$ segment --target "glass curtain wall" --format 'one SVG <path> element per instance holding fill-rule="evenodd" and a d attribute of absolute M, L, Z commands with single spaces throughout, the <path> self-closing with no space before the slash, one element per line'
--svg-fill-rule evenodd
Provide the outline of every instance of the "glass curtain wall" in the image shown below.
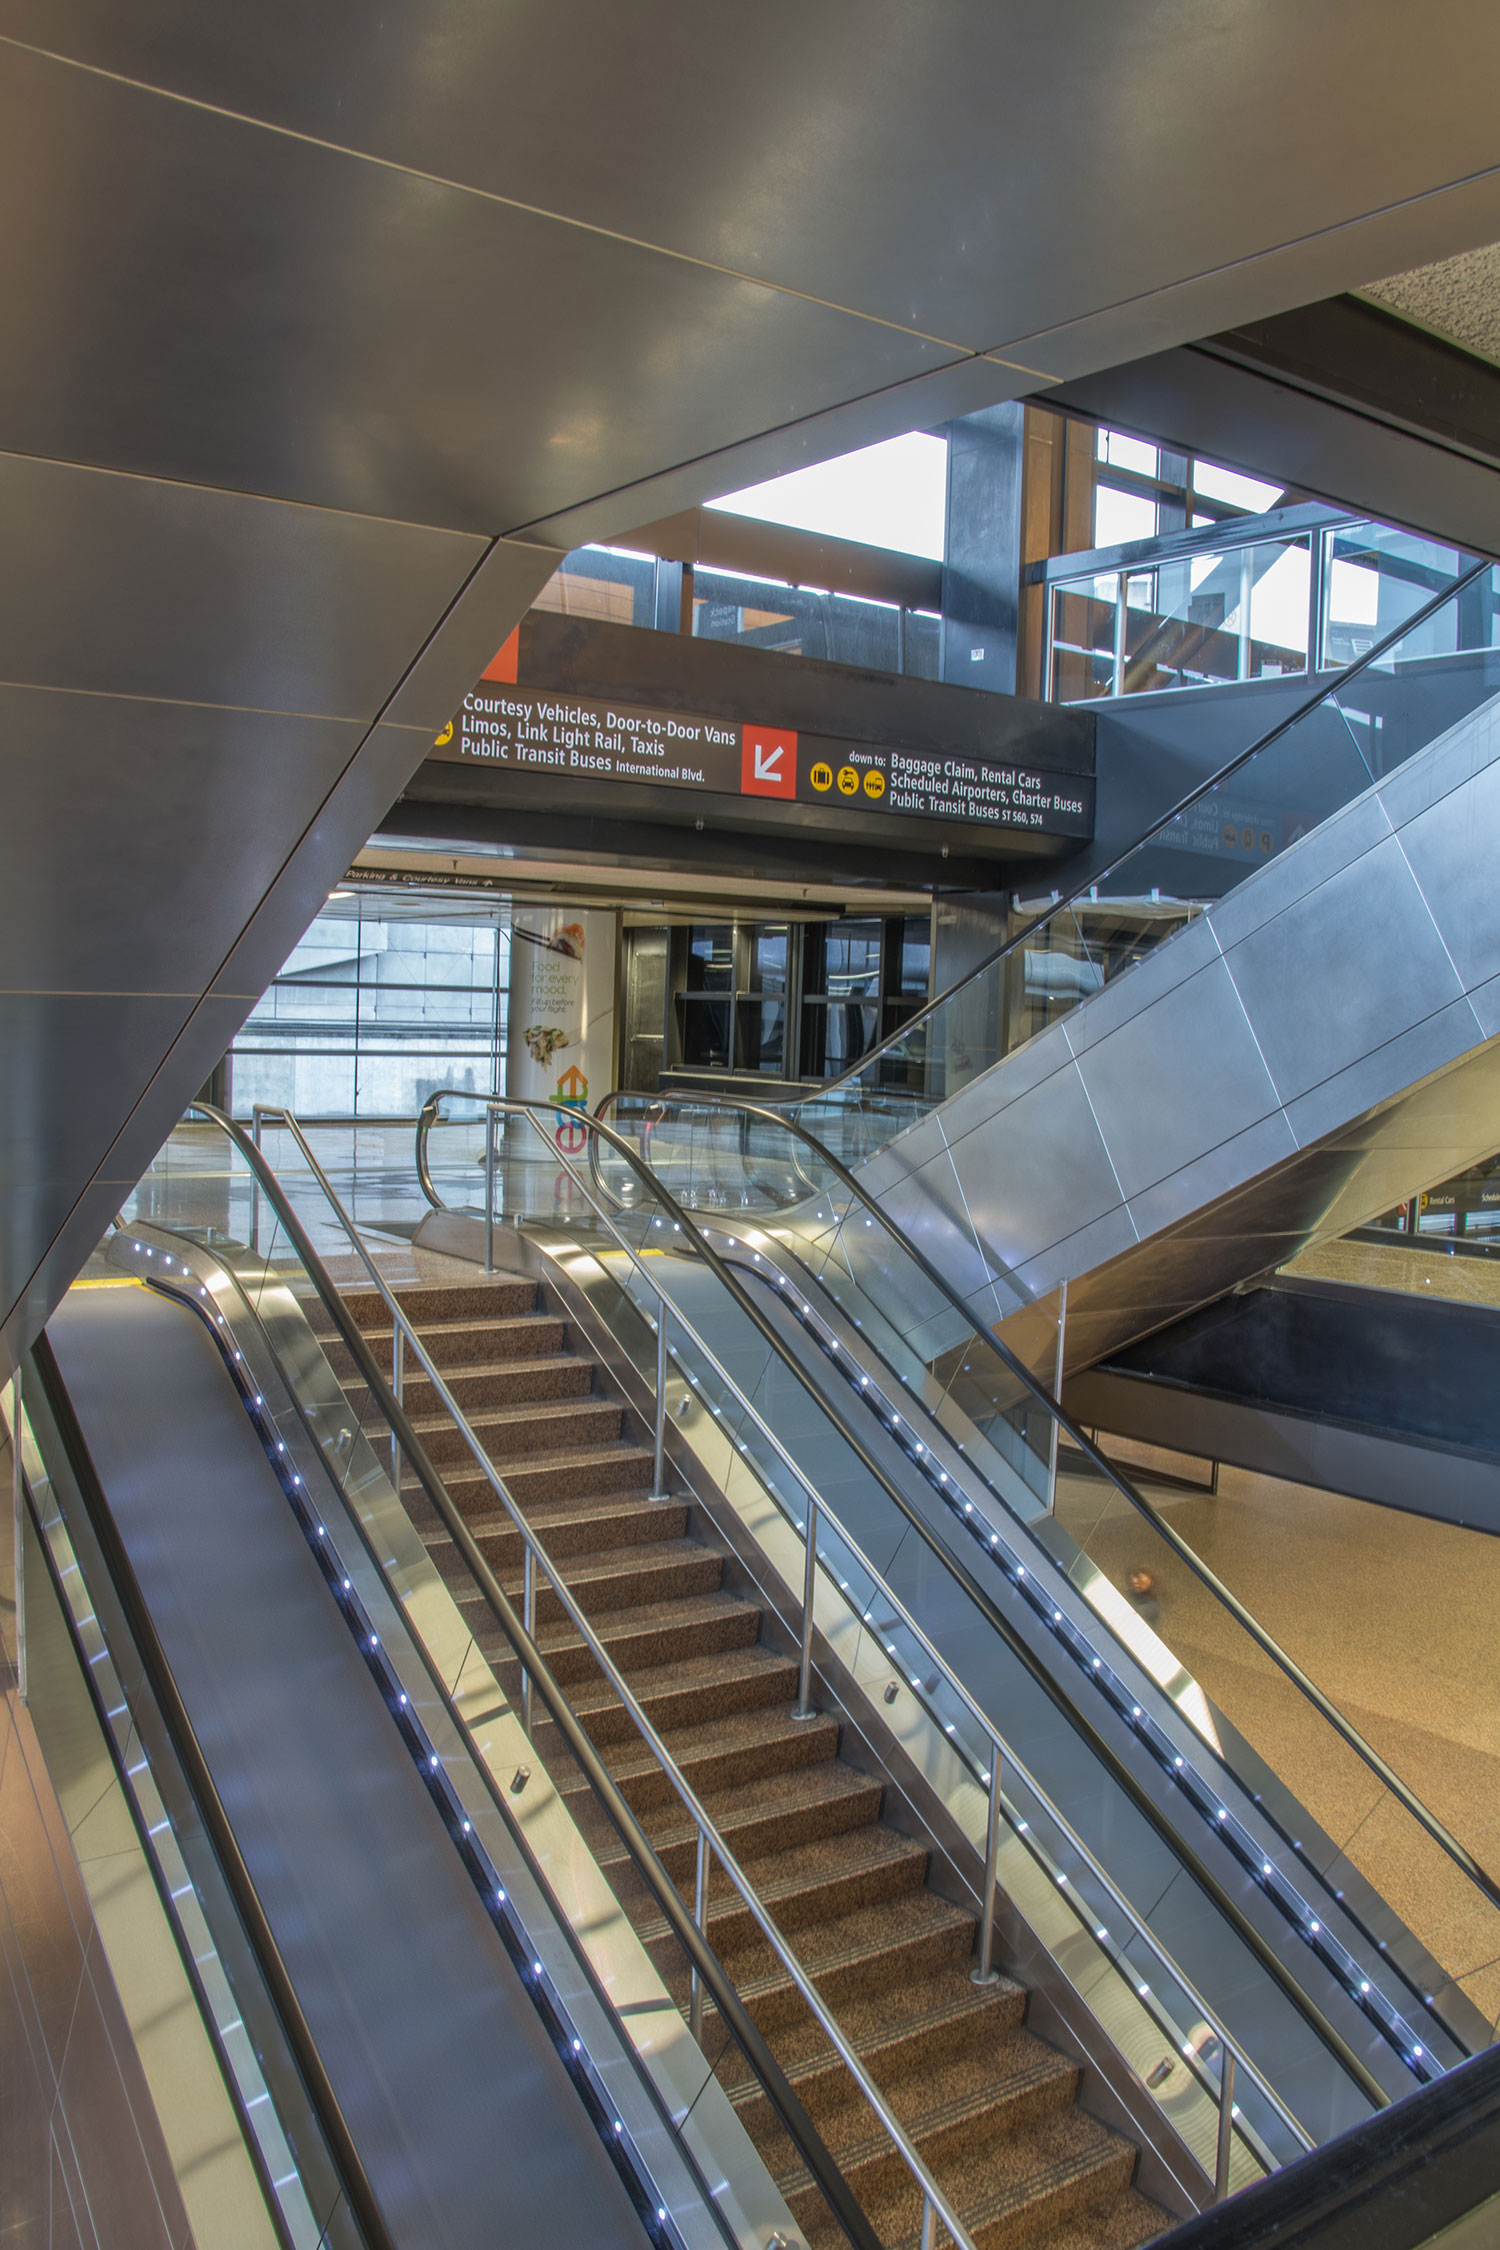
<path fill-rule="evenodd" d="M 255 1103 L 284 1105 L 303 1117 L 409 1118 L 437 1086 L 485 1092 L 503 1087 L 510 944 L 509 903 L 356 890 L 332 896 L 248 1019 L 232 1050 L 232 1101 L 236 1115 L 248 1118 Z"/>

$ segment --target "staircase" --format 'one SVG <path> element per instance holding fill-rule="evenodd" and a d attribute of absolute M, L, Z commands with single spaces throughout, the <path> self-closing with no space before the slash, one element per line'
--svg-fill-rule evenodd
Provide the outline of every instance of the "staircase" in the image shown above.
<path fill-rule="evenodd" d="M 622 1407 L 603 1393 L 599 1369 L 571 1349 L 566 1322 L 539 1308 L 534 1282 L 502 1276 L 492 1281 L 400 1289 L 398 1298 L 502 1477 L 685 1773 L 981 2250 L 1131 2250 L 1161 2230 L 1164 2215 L 1131 2188 L 1136 2151 L 1075 2107 L 1076 2066 L 1025 2029 L 1026 1991 L 1006 1978 L 978 1988 L 969 1977 L 976 1922 L 929 1885 L 927 1847 L 881 1819 L 883 1783 L 842 1760 L 836 1719 L 794 1720 L 797 1662 L 764 1643 L 760 1608 L 724 1590 L 721 1556 L 692 1536 L 690 1506 L 649 1501 L 651 1455 L 624 1435 Z M 920 2203 L 903 2165 L 721 1870 L 711 1886 L 708 1937 L 889 2250 L 919 2241 Z M 549 1588 L 538 1590 L 537 1634 L 548 1663 L 689 1902 L 697 1859 L 693 1825 Z M 507 1591 L 520 1606 L 523 1546 L 429 1382 L 408 1360 L 404 1402 L 414 1426 Z M 680 1951 L 550 1724 L 538 1721 L 534 1742 L 684 2013 L 690 1996 Z M 710 2007 L 702 2042 L 813 2250 L 844 2240 Z M 442 1529 L 413 1491 L 411 1512 L 499 1678 L 513 1687 L 516 1665 Z M 352 1289 L 345 1299 L 383 1366 L 391 1365 L 392 1329 L 378 1292 Z M 348 1353 L 330 1343 L 330 1359 L 354 1392 Z"/>

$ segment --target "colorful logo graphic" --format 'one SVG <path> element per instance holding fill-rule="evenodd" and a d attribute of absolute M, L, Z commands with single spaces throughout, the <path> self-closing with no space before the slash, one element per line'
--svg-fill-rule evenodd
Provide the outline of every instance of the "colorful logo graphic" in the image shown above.
<path fill-rule="evenodd" d="M 863 779 L 864 792 L 870 799 L 878 799 L 884 795 L 886 784 L 884 774 L 877 769 L 871 768 L 865 772 Z"/>
<path fill-rule="evenodd" d="M 824 762 L 818 762 L 812 766 L 809 777 L 811 786 L 820 793 L 825 792 L 832 786 L 833 776 L 831 766 Z"/>
<path fill-rule="evenodd" d="M 854 767 L 845 764 L 840 770 L 838 776 L 838 785 L 840 792 L 846 796 L 858 794 L 859 784 L 859 775 Z"/>
<path fill-rule="evenodd" d="M 571 1065 L 558 1077 L 554 1099 L 563 1112 L 586 1113 L 588 1098 L 588 1078 L 576 1065 Z M 578 1114 L 561 1116 L 554 1133 L 555 1145 L 567 1154 L 580 1153 L 587 1143 L 587 1128 Z"/>

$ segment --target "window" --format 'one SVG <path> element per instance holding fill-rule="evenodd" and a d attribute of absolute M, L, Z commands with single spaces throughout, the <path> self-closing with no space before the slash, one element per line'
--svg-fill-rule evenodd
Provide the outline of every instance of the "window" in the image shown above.
<path fill-rule="evenodd" d="M 728 495 L 709 504 L 716 508 L 827 535 L 941 560 L 945 547 L 947 445 L 944 439 L 925 432 L 912 432 Z"/>
<path fill-rule="evenodd" d="M 1156 447 L 1120 432 L 1101 427 L 1097 433 L 1096 451 L 1099 462 L 1154 478 L 1158 473 L 1158 452 Z"/>
<path fill-rule="evenodd" d="M 446 900 L 353 890 L 331 898 L 249 1017 L 233 1048 L 232 1089 L 236 1114 L 248 1115 L 255 1102 L 282 1104 L 304 1116 L 411 1117 L 436 1086 L 483 1092 L 502 1082 L 510 926 L 506 909 L 450 906 Z"/>
<path fill-rule="evenodd" d="M 669 1064 L 689 1070 L 728 1070 L 777 1079 L 808 1081 L 839 1074 L 927 1002 L 930 970 L 930 919 L 924 914 L 910 917 L 868 915 L 826 923 L 700 924 L 671 933 L 674 963 Z"/>
<path fill-rule="evenodd" d="M 1101 483 L 1096 485 L 1094 539 L 1096 547 L 1108 547 L 1134 540 L 1154 538 L 1158 531 L 1158 503 L 1147 496 Z"/>

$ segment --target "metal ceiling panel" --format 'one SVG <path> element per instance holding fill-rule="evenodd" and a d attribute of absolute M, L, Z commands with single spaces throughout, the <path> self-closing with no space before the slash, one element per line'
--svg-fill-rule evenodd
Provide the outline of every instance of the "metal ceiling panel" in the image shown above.
<path fill-rule="evenodd" d="M 0 686 L 0 773 L 3 777 L 5 841 L 0 847 L 0 956 L 6 988 L 31 993 L 98 990 L 178 997 L 180 1022 L 217 974 L 244 928 L 239 883 L 265 893 L 286 860 L 286 829 L 299 834 L 313 819 L 363 738 L 357 723 Z"/>
<path fill-rule="evenodd" d="M 382 706 L 405 663 L 487 553 L 486 543 L 471 536 L 8 454 L 0 454 L 0 679 L 78 691 L 319 715 L 368 722 Z"/>
<path fill-rule="evenodd" d="M 7 46 L 0 71 L 0 282 L 8 312 L 0 340 L 0 435 L 12 449 L 294 499 L 333 509 L 494 534 L 956 358 L 951 348 L 834 308 L 38 56 Z"/>
<path fill-rule="evenodd" d="M 137 1099 L 180 1028 L 185 1011 L 180 998 L 106 993 L 4 993 L 0 993 L 0 1124 L 7 1160 L 0 1178 L 0 1291 L 7 1309 L 22 1290 L 64 1224 L 82 1185 L 102 1163 L 112 1137 L 112 1116 L 99 1099 L 101 1087 L 126 1106 Z"/>
<path fill-rule="evenodd" d="M 1495 166 L 1497 151 L 1485 90 L 1500 66 L 1500 21 L 1483 0 L 1449 0 L 1440 41 L 1415 42 L 1406 0 L 1267 0 L 1250 9 L 1228 0 L 1075 0 L 1065 9 L 962 0 L 916 9 L 906 0 L 770 0 L 732 19 L 681 0 L 568 0 L 495 8 L 484 0 L 409 1 L 379 13 L 274 0 L 253 10 L 208 9 L 189 0 L 3 0 L 0 24 L 15 36 L 424 172 L 954 341 L 989 349 L 1310 238 Z"/>

